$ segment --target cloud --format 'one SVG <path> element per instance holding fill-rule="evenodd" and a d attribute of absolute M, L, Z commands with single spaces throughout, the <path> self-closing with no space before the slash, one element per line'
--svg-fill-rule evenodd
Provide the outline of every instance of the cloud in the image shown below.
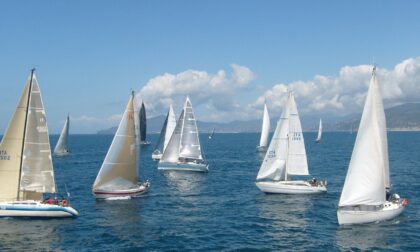
<path fill-rule="evenodd" d="M 254 103 L 250 105 L 253 108 L 261 110 L 265 100 L 270 109 L 279 115 L 286 98 L 286 93 L 288 89 L 293 89 L 300 113 L 329 113 L 339 115 L 361 112 L 365 99 L 372 71 L 372 65 L 359 65 L 357 66 L 345 66 L 341 68 L 337 76 L 332 76 L 316 75 L 312 80 L 304 81 L 300 80 L 285 84 L 284 83 L 276 84 L 262 95 L 256 99 Z M 407 59 L 396 65 L 393 69 L 377 68 L 377 76 L 380 84 L 385 106 L 389 107 L 397 104 L 409 102 L 416 102 L 420 101 L 420 57 Z"/>
<path fill-rule="evenodd" d="M 231 112 L 237 109 L 237 104 L 235 100 L 235 94 L 240 90 L 247 86 L 256 76 L 248 67 L 232 64 L 232 71 L 230 75 L 226 74 L 225 70 L 218 70 L 215 74 L 211 74 L 205 71 L 189 70 L 176 74 L 167 73 L 151 78 L 136 96 L 144 101 L 147 109 L 152 114 L 165 114 L 170 104 L 182 104 L 187 94 L 190 96 L 195 107 L 201 104 L 205 105 L 204 109 L 220 111 L 222 112 L 227 111 Z"/>

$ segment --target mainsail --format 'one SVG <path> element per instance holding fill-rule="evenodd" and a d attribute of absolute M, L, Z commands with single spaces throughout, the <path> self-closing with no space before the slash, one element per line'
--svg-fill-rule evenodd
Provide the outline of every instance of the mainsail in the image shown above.
<path fill-rule="evenodd" d="M 26 83 L 24 90 L 17 107 L 0 145 L 0 200 L 32 199 L 36 200 L 40 200 L 44 192 L 54 193 L 56 189 L 55 186 L 54 173 L 52 163 L 47 124 L 40 91 L 33 69 Z"/>
<path fill-rule="evenodd" d="M 260 140 L 259 146 L 263 147 L 267 146 L 269 133 L 270 129 L 270 121 L 268 112 L 266 104 L 264 104 L 264 109 L 263 118 L 261 135 Z"/>
<path fill-rule="evenodd" d="M 199 159 L 199 160 L 203 159 L 200 145 L 198 129 L 196 123 L 196 122 L 192 108 L 192 105 L 188 97 L 187 98 L 184 105 L 184 118 L 183 127 L 181 133 L 180 151 L 179 156 L 185 158 L 195 159 Z"/>
<path fill-rule="evenodd" d="M 145 107 L 143 101 L 142 103 L 139 116 L 140 124 L 140 141 L 145 142 L 146 140 L 147 121 L 146 116 L 146 112 Z"/>
<path fill-rule="evenodd" d="M 316 142 L 320 142 L 321 141 L 322 133 L 322 119 L 320 119 L 319 124 L 318 132 L 316 140 Z"/>
<path fill-rule="evenodd" d="M 338 206 L 367 205 L 382 205 L 385 201 L 385 191 L 390 185 L 386 125 L 385 115 L 378 81 L 376 77 L 376 68 L 374 68 L 372 74 L 366 99 L 354 147 L 347 174 Z"/>
<path fill-rule="evenodd" d="M 126 189 L 135 186 L 138 180 L 137 173 L 137 161 L 138 145 L 136 144 L 136 140 L 134 108 L 134 94 L 132 94 L 129 100 L 121 121 L 99 172 L 94 183 L 93 188 L 95 190 L 102 189 L 111 190 Z"/>
<path fill-rule="evenodd" d="M 67 144 L 69 132 L 69 126 L 70 120 L 69 115 L 68 115 L 63 128 L 60 135 L 59 139 L 55 147 L 54 152 L 55 155 L 60 155 L 65 154 L 69 152 Z"/>

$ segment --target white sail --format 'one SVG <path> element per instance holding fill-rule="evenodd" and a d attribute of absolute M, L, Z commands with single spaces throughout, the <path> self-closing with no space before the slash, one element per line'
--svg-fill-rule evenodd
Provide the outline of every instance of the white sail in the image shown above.
<path fill-rule="evenodd" d="M 269 133 L 270 129 L 270 121 L 268 112 L 266 104 L 264 104 L 264 109 L 263 118 L 261 135 L 260 140 L 259 146 L 263 147 L 267 146 Z"/>
<path fill-rule="evenodd" d="M 184 120 L 182 129 L 181 134 L 180 151 L 179 156 L 184 158 L 197 159 L 203 159 L 201 149 L 199 138 L 198 128 L 197 127 L 196 122 L 192 108 L 192 105 L 188 97 L 187 98 L 184 105 Z"/>
<path fill-rule="evenodd" d="M 257 176 L 257 180 L 269 179 L 272 180 L 284 180 L 285 178 L 286 163 L 288 148 L 289 119 L 289 104 L 287 101 L 283 109 L 282 114 L 278 122 L 265 156 L 264 160 L 261 166 Z"/>
<path fill-rule="evenodd" d="M 183 110 L 180 115 L 173 133 L 167 146 L 165 149 L 161 159 L 160 158 L 160 162 L 167 162 L 174 163 L 178 162 L 179 158 L 179 154 L 181 138 L 181 133 L 183 128 L 184 120 L 184 110 Z"/>
<path fill-rule="evenodd" d="M 30 96 L 25 137 L 24 141 L 21 173 L 20 190 L 26 192 L 27 196 L 23 197 L 26 199 L 39 199 L 38 195 L 34 198 L 29 195 L 34 192 L 39 193 L 43 193 L 47 192 L 52 193 L 56 191 L 49 138 L 45 112 L 39 87 L 35 76 L 33 73 L 32 86 Z"/>
<path fill-rule="evenodd" d="M 166 129 L 163 150 L 165 150 L 173 133 L 176 126 L 176 117 L 171 104 L 168 112 Z"/>
<path fill-rule="evenodd" d="M 320 119 L 319 124 L 318 132 L 317 136 L 316 141 L 319 142 L 321 141 L 322 133 L 322 119 Z"/>
<path fill-rule="evenodd" d="M 69 133 L 69 127 L 70 119 L 68 115 L 58 141 L 55 147 L 54 152 L 55 155 L 62 155 L 68 153 L 69 153 L 67 142 L 68 137 Z"/>
<path fill-rule="evenodd" d="M 389 169 L 385 115 L 379 85 L 376 76 L 376 70 L 374 67 L 368 91 L 354 147 L 347 174 L 338 206 L 367 205 L 382 205 L 385 201 L 385 188 L 389 186 Z"/>
<path fill-rule="evenodd" d="M 93 188 L 95 190 L 99 189 L 114 190 L 126 189 L 137 185 L 137 160 L 138 146 L 136 143 L 136 139 L 134 107 L 134 93 L 130 98 L 116 133 L 99 172 L 94 183 Z"/>
<path fill-rule="evenodd" d="M 288 102 L 289 110 L 289 135 L 288 158 L 286 163 L 287 167 L 287 174 L 294 175 L 309 175 L 307 159 L 304 141 L 301 125 L 297 108 L 294 97 L 293 92 L 289 92 Z"/>
<path fill-rule="evenodd" d="M 28 103 L 29 94 L 29 90 L 31 86 L 31 76 L 29 76 L 22 94 L 20 98 L 16 109 L 11 119 L 0 144 L 0 201 L 7 201 L 16 200 L 18 197 L 18 191 L 20 178 L 21 158 L 23 146 L 23 142 L 25 127 L 25 121 Z"/>

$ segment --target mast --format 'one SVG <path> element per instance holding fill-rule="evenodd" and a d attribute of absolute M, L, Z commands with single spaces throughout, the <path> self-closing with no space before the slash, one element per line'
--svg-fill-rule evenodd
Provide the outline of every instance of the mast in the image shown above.
<path fill-rule="evenodd" d="M 20 195 L 20 190 L 21 176 L 22 168 L 23 156 L 25 139 L 26 135 L 27 125 L 28 114 L 30 102 L 32 87 L 33 76 L 34 74 L 35 68 L 32 68 L 31 71 L 31 77 L 29 86 L 27 103 L 26 110 L 24 125 L 23 135 L 21 152 L 20 161 L 19 174 L 19 178 L 17 192 L 17 198 L 19 201 Z"/>

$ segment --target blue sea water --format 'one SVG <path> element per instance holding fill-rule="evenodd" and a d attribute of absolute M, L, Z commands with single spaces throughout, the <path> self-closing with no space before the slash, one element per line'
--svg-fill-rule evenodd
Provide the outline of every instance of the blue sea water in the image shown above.
<path fill-rule="evenodd" d="M 153 145 L 141 149 L 141 180 L 147 179 L 152 183 L 148 195 L 131 200 L 98 202 L 91 196 L 91 187 L 113 136 L 93 135 L 70 135 L 71 156 L 54 159 L 56 181 L 60 191 L 64 193 L 64 184 L 71 193 L 71 203 L 81 213 L 77 219 L 28 220 L 4 218 L 0 220 L 0 250 L 27 251 L 41 250 L 46 251 L 112 251 L 213 250 L 222 251 L 239 250 L 332 251 L 365 250 L 418 251 L 420 238 L 419 208 L 420 198 L 420 133 L 406 132 L 389 132 L 389 154 L 393 187 L 402 196 L 408 198 L 409 204 L 404 213 L 394 220 L 366 225 L 339 227 L 336 218 L 336 208 L 346 173 L 356 134 L 342 133 L 325 133 L 321 144 L 314 144 L 315 133 L 304 133 L 310 170 L 313 176 L 328 180 L 328 194 L 312 196 L 267 195 L 258 190 L 254 183 L 262 158 L 255 150 L 259 134 L 215 134 L 210 141 L 205 134 L 201 135 L 203 148 L 210 165 L 210 172 L 206 174 L 171 172 L 161 172 L 156 169 L 157 163 L 151 160 Z M 149 135 L 149 141 L 156 142 L 158 135 Z M 58 136 L 52 136 L 53 147 Z"/>

